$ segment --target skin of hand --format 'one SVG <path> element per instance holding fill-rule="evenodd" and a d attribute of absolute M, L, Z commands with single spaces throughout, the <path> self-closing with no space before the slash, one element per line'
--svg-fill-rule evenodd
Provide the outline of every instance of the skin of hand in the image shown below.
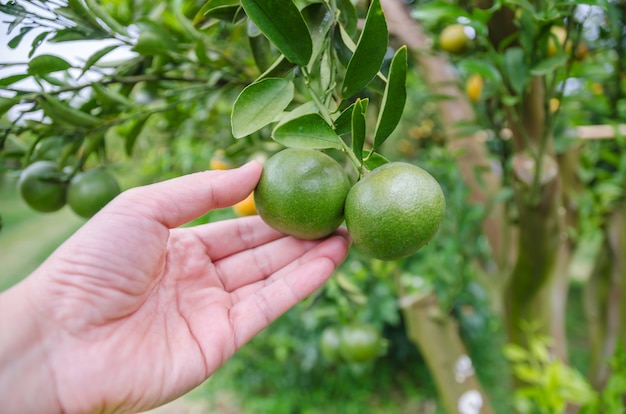
<path fill-rule="evenodd" d="M 247 217 L 190 227 L 179 227 L 211 209 L 227 207 L 243 199 L 254 189 L 263 168 L 253 162 L 234 170 L 201 172 L 124 192 L 86 223 L 25 280 L 0 295 L 0 398 L 5 412 L 48 413 L 137 412 L 161 405 L 184 394 L 204 381 L 238 349 L 282 314 L 322 285 L 346 257 L 350 242 L 345 228 L 322 240 L 305 241 L 281 234 L 265 225 L 259 217 Z"/>

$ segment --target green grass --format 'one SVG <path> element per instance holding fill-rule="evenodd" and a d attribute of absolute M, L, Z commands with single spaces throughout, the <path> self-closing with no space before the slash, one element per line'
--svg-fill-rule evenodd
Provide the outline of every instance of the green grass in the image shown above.
<path fill-rule="evenodd" d="M 0 235 L 0 291 L 6 290 L 36 269 L 52 252 L 84 222 L 70 211 L 67 207 L 57 212 L 44 214 L 29 209 L 19 197 L 15 187 L 15 180 L 5 176 L 0 179 L 0 214 L 2 218 L 3 226 Z"/>

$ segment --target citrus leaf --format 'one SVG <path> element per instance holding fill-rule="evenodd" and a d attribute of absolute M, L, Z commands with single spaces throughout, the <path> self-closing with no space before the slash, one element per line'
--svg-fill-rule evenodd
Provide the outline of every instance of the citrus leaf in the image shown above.
<path fill-rule="evenodd" d="M 137 139 L 142 130 L 150 116 L 149 114 L 148 116 L 142 117 L 137 120 L 130 130 L 125 136 L 125 150 L 127 155 L 131 156 Z"/>
<path fill-rule="evenodd" d="M 49 32 L 45 31 L 36 36 L 31 43 L 31 48 L 28 54 L 28 58 L 31 58 L 34 54 L 39 46 L 43 43 L 45 39 L 51 32 Z"/>
<path fill-rule="evenodd" d="M 459 61 L 459 66 L 464 72 L 468 73 L 477 74 L 481 76 L 485 79 L 498 83 L 502 83 L 502 78 L 500 73 L 491 61 L 464 58 L 460 63 Z"/>
<path fill-rule="evenodd" d="M 326 5 L 322 3 L 315 4 L 312 4 L 302 10 L 302 14 L 310 30 L 312 42 L 312 59 L 316 60 L 322 49 L 327 38 L 327 34 L 329 30 L 335 22 L 330 11 Z"/>
<path fill-rule="evenodd" d="M 267 38 L 256 28 L 252 22 L 249 22 L 248 27 L 248 40 L 254 61 L 258 69 L 262 72 L 266 71 L 274 63 L 275 59 L 271 44 Z"/>
<path fill-rule="evenodd" d="M 429 25 L 435 25 L 444 20 L 449 21 L 455 20 L 459 17 L 464 17 L 468 18 L 469 16 L 467 12 L 457 5 L 442 1 L 435 1 L 423 4 L 422 4 L 417 7 L 411 12 L 411 16 L 417 20 Z"/>
<path fill-rule="evenodd" d="M 29 26 L 25 26 L 20 28 L 20 33 L 8 41 L 7 46 L 12 49 L 15 49 L 19 44 L 26 34 L 28 34 L 35 27 Z"/>
<path fill-rule="evenodd" d="M 371 171 L 389 162 L 390 161 L 380 154 L 376 152 L 372 152 L 366 151 L 365 153 L 366 155 L 364 161 L 364 165 L 367 169 Z"/>
<path fill-rule="evenodd" d="M 330 125 L 317 113 L 306 114 L 298 118 L 293 119 L 280 125 L 274 130 L 272 135 L 273 139 L 284 146 L 297 148 L 320 149 L 325 149 L 330 148 L 341 149 L 342 145 L 341 139 L 334 131 Z"/>
<path fill-rule="evenodd" d="M 117 20 L 108 13 L 106 9 L 102 6 L 95 0 L 84 0 L 87 6 L 93 15 L 104 23 L 108 28 L 117 33 L 127 36 L 128 34 L 125 27 L 120 24 Z"/>
<path fill-rule="evenodd" d="M 176 44 L 171 35 L 159 25 L 147 19 L 144 19 L 136 23 L 140 31 L 140 33 L 136 43 L 132 50 L 144 56 L 161 55 L 166 55 L 175 50 L 176 48 Z"/>
<path fill-rule="evenodd" d="M 193 23 L 196 27 L 211 19 L 216 19 L 231 22 L 236 18 L 237 13 L 241 6 L 239 0 L 208 0 L 201 8 L 194 18 Z"/>
<path fill-rule="evenodd" d="M 348 34 L 352 35 L 356 34 L 358 18 L 355 6 L 350 0 L 337 0 L 337 9 L 339 10 L 339 14 L 338 18 L 342 25 L 345 29 Z"/>
<path fill-rule="evenodd" d="M 531 69 L 531 73 L 536 76 L 542 76 L 547 74 L 552 73 L 559 68 L 563 67 L 566 63 L 568 59 L 568 56 L 564 54 L 560 54 L 541 61 Z"/>
<path fill-rule="evenodd" d="M 83 67 L 82 71 L 81 76 L 85 73 L 104 56 L 114 50 L 119 46 L 115 45 L 111 45 L 97 51 L 90 56 L 86 61 Z"/>
<path fill-rule="evenodd" d="M 524 59 L 524 53 L 522 49 L 518 47 L 512 47 L 505 50 L 504 63 L 509 85 L 517 94 L 521 94 L 525 88 L 527 77 L 527 68 Z"/>
<path fill-rule="evenodd" d="M 355 155 L 359 160 L 363 159 L 362 153 L 366 135 L 366 120 L 365 116 L 368 104 L 368 100 L 357 99 L 353 108 L 351 121 L 352 141 L 352 149 Z"/>
<path fill-rule="evenodd" d="M 7 76 L 7 77 L 0 79 L 0 86 L 1 86 L 5 87 L 22 80 L 30 76 L 31 75 L 25 74 L 17 74 L 15 75 Z"/>
<path fill-rule="evenodd" d="M 55 122 L 65 125 L 80 127 L 92 127 L 100 122 L 99 118 L 75 108 L 71 107 L 68 103 L 59 100 L 53 96 L 46 94 L 37 99 L 37 101 L 39 106 L 47 116 Z"/>
<path fill-rule="evenodd" d="M 292 1 L 278 0 L 241 0 L 242 5 L 247 15 L 263 33 L 278 49 L 291 62 L 301 66 L 307 65 L 311 57 L 312 51 L 312 41 L 310 33 L 301 13 Z"/>
<path fill-rule="evenodd" d="M 33 75 L 38 75 L 50 73 L 60 71 L 67 70 L 73 66 L 65 60 L 55 55 L 44 54 L 34 57 L 28 64 L 28 74 Z"/>
<path fill-rule="evenodd" d="M 365 87 L 377 74 L 382 64 L 387 50 L 388 40 L 388 30 L 384 14 L 380 4 L 380 0 L 373 0 L 367 14 L 366 21 L 355 51 L 350 60 L 347 67 L 341 91 L 343 96 L 347 98 L 353 95 Z"/>
<path fill-rule="evenodd" d="M 345 109 L 341 113 L 335 120 L 334 124 L 335 128 L 335 132 L 339 135 L 343 135 L 351 132 L 352 113 L 355 105 L 355 103 L 353 103 Z"/>
<path fill-rule="evenodd" d="M 288 73 L 295 68 L 295 65 L 285 58 L 284 55 L 280 55 L 268 69 L 256 79 L 259 81 L 263 79 L 284 76 Z"/>
<path fill-rule="evenodd" d="M 400 121 L 404 108 L 406 100 L 407 52 L 407 47 L 403 45 L 396 53 L 391 63 L 390 69 L 377 122 L 373 149 L 378 149 L 395 129 Z"/>
<path fill-rule="evenodd" d="M 237 98 L 233 107 L 231 119 L 232 133 L 235 138 L 242 138 L 260 129 L 270 123 L 287 107 L 294 97 L 294 86 L 292 82 L 286 79 L 278 78 L 267 78 L 251 84 L 244 88 Z"/>
<path fill-rule="evenodd" d="M 0 95 L 0 113 L 6 113 L 10 108 L 19 103 L 19 99 L 2 97 Z"/>

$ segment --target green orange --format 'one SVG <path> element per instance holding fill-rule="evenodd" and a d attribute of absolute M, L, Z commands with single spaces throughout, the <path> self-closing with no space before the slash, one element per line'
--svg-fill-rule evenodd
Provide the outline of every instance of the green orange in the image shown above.
<path fill-rule="evenodd" d="M 69 183 L 67 193 L 67 203 L 76 214 L 85 218 L 90 218 L 116 196 L 120 193 L 120 187 L 115 177 L 105 170 L 98 168 L 76 174 Z"/>
<path fill-rule="evenodd" d="M 379 167 L 370 172 L 352 187 L 346 199 L 345 216 L 347 227 L 356 247 L 369 256 L 383 260 L 395 260 L 411 255 L 427 243 L 437 232 L 442 222 L 445 212 L 445 199 L 441 188 L 436 180 L 425 170 L 412 164 L 401 162 L 390 162 Z"/>
<path fill-rule="evenodd" d="M 38 161 L 25 168 L 22 172 L 18 181 L 18 188 L 21 196 L 28 206 L 40 212 L 51 212 L 59 210 L 65 205 L 66 199 L 66 184 L 63 179 L 56 163 L 49 161 Z"/>
<path fill-rule="evenodd" d="M 351 324 L 343 327 L 340 332 L 339 345 L 339 352 L 343 360 L 347 362 L 362 363 L 375 359 L 385 350 L 385 342 L 382 338 L 380 332 L 375 326 L 368 324 Z"/>
<path fill-rule="evenodd" d="M 317 150 L 289 148 L 281 151 L 269 158 L 265 163 L 260 180 L 255 190 L 254 200 L 258 214 L 270 226 L 284 233 L 303 239 L 316 239 L 324 237 L 336 230 L 343 221 L 345 200 L 351 184 L 347 175 L 342 166 L 331 157 Z"/>

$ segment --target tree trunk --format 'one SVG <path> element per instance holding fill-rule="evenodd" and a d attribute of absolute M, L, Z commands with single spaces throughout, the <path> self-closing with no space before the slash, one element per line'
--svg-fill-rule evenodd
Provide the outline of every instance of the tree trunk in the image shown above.
<path fill-rule="evenodd" d="M 604 230 L 604 239 L 603 246 L 596 260 L 596 265 L 590 279 L 585 287 L 585 309 L 589 333 L 590 361 L 588 377 L 593 386 L 597 389 L 602 389 L 610 374 L 609 360 L 614 354 L 618 343 L 626 346 L 626 329 L 624 325 L 626 318 L 626 307 L 623 300 L 626 295 L 626 245 L 623 240 L 626 234 L 623 205 L 608 217 Z"/>
<path fill-rule="evenodd" d="M 401 305 L 403 314 L 407 324 L 408 337 L 418 346 L 435 380 L 439 394 L 439 398 L 447 413 L 472 414 L 488 414 L 493 412 L 488 399 L 475 376 L 473 364 L 459 335 L 457 323 L 452 317 L 442 311 L 434 292 L 426 296 L 412 297 L 401 296 Z M 398 286 L 398 291 L 403 292 L 402 286 Z"/>

